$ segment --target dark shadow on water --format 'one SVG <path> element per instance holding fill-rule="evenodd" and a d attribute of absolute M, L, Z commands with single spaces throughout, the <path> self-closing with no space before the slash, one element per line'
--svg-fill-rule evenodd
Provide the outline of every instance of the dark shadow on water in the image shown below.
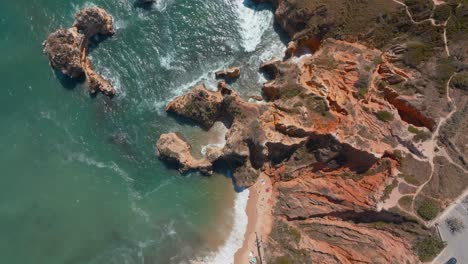
<path fill-rule="evenodd" d="M 85 76 L 83 75 L 80 77 L 76 78 L 72 78 L 67 76 L 61 72 L 55 70 L 54 73 L 56 77 L 64 88 L 70 90 L 74 89 L 77 85 L 84 83 L 85 79 Z"/>
<path fill-rule="evenodd" d="M 229 164 L 223 160 L 219 160 L 213 163 L 213 172 L 222 175 L 227 178 L 231 180 L 234 190 L 238 193 L 243 191 L 248 188 L 241 187 L 236 185 L 233 175 L 233 172 L 238 165 L 233 163 Z M 187 176 L 191 174 L 197 175 L 201 177 L 210 177 L 210 175 L 206 175 L 198 171 L 199 170 L 192 169 L 182 173 L 178 171 L 180 167 L 178 162 L 174 160 L 160 159 L 163 165 L 166 169 L 174 171 L 178 173 L 183 176 Z"/>
<path fill-rule="evenodd" d="M 288 45 L 288 44 L 291 40 L 290 36 L 288 35 L 286 31 L 285 32 L 281 26 L 280 26 L 276 20 L 275 19 L 273 26 L 274 31 L 278 34 L 279 37 L 281 42 L 286 46 Z"/>
<path fill-rule="evenodd" d="M 90 39 L 88 43 L 87 54 L 89 54 L 95 49 L 99 47 L 100 43 L 106 40 L 111 37 L 113 36 L 109 35 L 103 35 L 97 34 Z"/>
<path fill-rule="evenodd" d="M 140 8 L 149 11 L 151 11 L 153 8 L 154 1 L 150 1 L 136 0 L 135 2 L 134 0 L 133 7 L 136 8 Z"/>
<path fill-rule="evenodd" d="M 247 7 L 256 11 L 273 10 L 273 5 L 269 3 L 256 3 L 252 0 L 244 0 L 243 3 L 243 5 Z"/>
<path fill-rule="evenodd" d="M 219 80 L 223 80 L 227 83 L 225 84 L 231 85 L 237 81 L 238 79 L 238 78 L 222 77 L 218 77 L 214 79 L 221 81 Z"/>

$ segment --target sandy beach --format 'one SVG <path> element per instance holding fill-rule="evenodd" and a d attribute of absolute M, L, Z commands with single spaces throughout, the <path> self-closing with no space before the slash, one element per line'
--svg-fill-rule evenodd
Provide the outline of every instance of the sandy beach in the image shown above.
<path fill-rule="evenodd" d="M 264 246 L 272 227 L 272 207 L 273 203 L 272 186 L 270 178 L 266 175 L 263 172 L 256 184 L 249 188 L 250 192 L 246 210 L 248 218 L 248 223 L 246 232 L 244 235 L 244 240 L 243 245 L 236 253 L 234 257 L 234 264 L 248 264 L 251 259 L 255 257 L 258 261 L 255 263 L 260 263 L 260 258 L 256 243 L 256 237 L 263 242 Z M 264 254 L 263 247 L 260 250 L 261 257 L 263 258 Z M 263 263 L 267 263 L 262 258 Z"/>

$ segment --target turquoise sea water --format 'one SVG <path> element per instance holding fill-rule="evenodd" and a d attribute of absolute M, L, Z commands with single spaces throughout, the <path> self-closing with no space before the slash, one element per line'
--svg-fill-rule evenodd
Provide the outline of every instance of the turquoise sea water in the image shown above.
<path fill-rule="evenodd" d="M 272 13 L 265 7 L 248 8 L 242 0 L 160 0 L 150 9 L 136 8 L 132 0 L 65 1 L 61 0 L 17 0 L 0 2 L 0 72 L 2 94 L 0 98 L 0 263 L 19 264 L 42 263 L 184 263 L 215 254 L 226 243 L 236 221 L 235 204 L 236 196 L 229 178 L 218 174 L 207 178 L 195 173 L 183 176 L 168 168 L 156 158 L 154 144 L 160 133 L 179 131 L 194 143 L 194 151 L 198 152 L 203 145 L 213 143 L 213 133 L 206 135 L 200 128 L 178 122 L 164 113 L 164 105 L 173 97 L 181 94 L 199 81 L 205 81 L 210 88 L 215 86 L 211 71 L 233 64 L 242 66 L 243 76 L 233 86 L 245 96 L 260 94 L 261 75 L 257 73 L 258 63 L 282 52 L 283 46 L 272 26 Z M 66 80 L 54 73 L 42 53 L 42 42 L 48 34 L 58 28 L 72 26 L 75 11 L 93 5 L 104 7 L 114 18 L 117 29 L 116 35 L 100 43 L 90 54 L 96 69 L 112 81 L 119 94 L 111 100 L 103 96 L 90 98 L 84 86 Z"/>

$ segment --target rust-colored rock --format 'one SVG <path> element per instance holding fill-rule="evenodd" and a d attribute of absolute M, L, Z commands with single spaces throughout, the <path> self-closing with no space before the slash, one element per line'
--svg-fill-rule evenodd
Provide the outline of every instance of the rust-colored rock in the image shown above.
<path fill-rule="evenodd" d="M 170 133 L 168 134 L 162 134 L 156 144 L 157 153 L 160 158 L 176 165 L 181 173 L 184 173 L 190 170 L 199 170 L 205 174 L 212 174 L 212 164 L 208 160 L 204 159 L 199 160 L 194 158 L 191 153 L 191 148 L 189 144 L 179 135 L 175 133 Z"/>
<path fill-rule="evenodd" d="M 239 78 L 241 74 L 241 70 L 240 67 L 231 67 L 233 68 L 229 68 L 221 70 L 215 72 L 215 75 L 217 79 L 224 78 L 234 79 Z"/>
<path fill-rule="evenodd" d="M 114 34 L 112 18 L 104 9 L 96 7 L 82 9 L 76 15 L 73 27 L 66 29 L 60 29 L 50 34 L 43 44 L 45 53 L 49 60 L 51 67 L 69 77 L 73 78 L 86 77 L 86 83 L 91 93 L 101 92 L 107 96 L 111 96 L 115 95 L 115 91 L 110 82 L 94 71 L 91 62 L 87 56 L 88 44 L 91 38 L 98 34 L 101 35 L 110 35 Z"/>

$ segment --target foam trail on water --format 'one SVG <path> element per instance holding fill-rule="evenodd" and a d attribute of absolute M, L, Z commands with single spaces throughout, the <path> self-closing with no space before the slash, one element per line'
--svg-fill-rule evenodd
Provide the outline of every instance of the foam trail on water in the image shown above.
<path fill-rule="evenodd" d="M 233 228 L 224 244 L 220 247 L 218 251 L 209 256 L 205 257 L 202 261 L 199 262 L 197 261 L 193 263 L 214 264 L 225 264 L 233 262 L 234 256 L 238 249 L 242 247 L 244 239 L 244 235 L 246 231 L 248 222 L 248 218 L 246 213 L 246 209 L 249 195 L 249 190 L 245 190 L 237 194 L 236 196 L 234 208 L 234 223 Z"/>
<path fill-rule="evenodd" d="M 255 50 L 258 44 L 260 44 L 263 35 L 266 30 L 270 27 L 273 17 L 272 11 L 267 8 L 261 8 L 265 5 L 254 5 L 251 0 L 234 0 L 234 10 L 237 16 L 237 22 L 242 41 L 241 44 L 245 51 L 250 52 Z"/>
<path fill-rule="evenodd" d="M 169 5 L 173 2 L 170 0 L 157 0 L 155 4 L 156 9 L 159 11 L 164 11 L 168 5 Z"/>

